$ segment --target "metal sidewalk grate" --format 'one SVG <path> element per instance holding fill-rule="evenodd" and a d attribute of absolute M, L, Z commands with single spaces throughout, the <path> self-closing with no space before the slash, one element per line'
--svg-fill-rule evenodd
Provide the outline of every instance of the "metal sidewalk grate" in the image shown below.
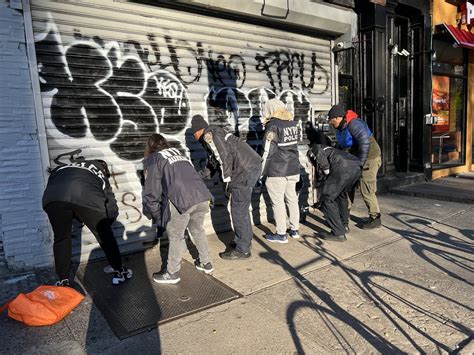
<path fill-rule="evenodd" d="M 155 248 L 150 251 L 124 255 L 124 265 L 132 269 L 134 274 L 133 278 L 120 285 L 112 285 L 111 281 L 112 275 L 103 273 L 103 268 L 108 264 L 106 260 L 102 260 L 79 264 L 77 276 L 118 338 L 123 339 L 138 333 L 155 328 L 159 324 L 179 318 L 232 300 L 242 296 L 216 279 L 195 269 L 194 265 L 183 260 L 180 274 L 181 280 L 177 285 L 158 284 L 153 281 L 152 274 L 160 270 L 161 264 L 159 248 Z"/>

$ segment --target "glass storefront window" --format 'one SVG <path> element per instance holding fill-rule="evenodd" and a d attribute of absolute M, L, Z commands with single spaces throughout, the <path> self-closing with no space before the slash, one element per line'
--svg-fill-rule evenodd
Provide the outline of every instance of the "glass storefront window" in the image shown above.
<path fill-rule="evenodd" d="M 464 149 L 465 95 L 465 91 L 466 80 L 464 74 L 464 51 L 460 48 L 454 48 L 450 43 L 434 40 L 434 47 L 436 54 L 436 59 L 433 64 L 432 91 L 432 112 L 436 119 L 436 123 L 432 125 L 432 138 L 431 140 L 432 152 L 431 160 L 434 168 L 441 168 L 447 165 L 459 165 L 463 164 Z"/>

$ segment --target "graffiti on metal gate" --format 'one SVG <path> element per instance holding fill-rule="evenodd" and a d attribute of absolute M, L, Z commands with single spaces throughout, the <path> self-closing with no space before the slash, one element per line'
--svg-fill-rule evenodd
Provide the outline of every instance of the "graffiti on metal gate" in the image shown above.
<path fill-rule="evenodd" d="M 110 141 L 110 147 L 121 159 L 128 160 L 142 159 L 144 142 L 151 133 L 159 132 L 172 135 L 183 130 L 187 123 L 190 109 L 189 102 L 184 86 L 172 73 L 161 69 L 150 71 L 139 57 L 122 50 L 121 46 L 116 42 L 109 42 L 105 44 L 99 40 L 93 41 L 80 38 L 66 46 L 62 45 L 60 36 L 53 26 L 40 41 L 36 42 L 42 91 L 54 92 L 50 108 L 50 117 L 57 130 L 73 138 L 85 137 L 87 130 L 99 141 Z"/>
<path fill-rule="evenodd" d="M 88 130 L 96 140 L 108 142 L 113 152 L 122 160 L 137 160 L 142 158 L 144 142 L 151 133 L 160 132 L 178 144 L 183 141 L 182 135 L 190 119 L 192 107 L 188 93 L 190 87 L 204 81 L 208 88 L 201 105 L 210 122 L 220 124 L 240 135 L 252 130 L 251 126 L 260 114 L 259 109 L 266 97 L 281 97 L 302 123 L 310 119 L 311 109 L 307 94 L 321 94 L 329 90 L 329 74 L 319 63 L 315 52 L 309 57 L 302 53 L 292 53 L 288 51 L 277 51 L 255 54 L 255 63 L 247 63 L 241 54 L 230 54 L 216 53 L 199 42 L 193 43 L 165 35 L 160 43 L 154 34 L 148 34 L 145 43 L 129 40 L 123 42 L 107 41 L 98 36 L 89 37 L 76 30 L 65 45 L 55 23 L 51 19 L 44 34 L 38 37 L 36 44 L 38 64 L 42 91 L 52 93 L 49 113 L 52 122 L 59 132 L 74 138 L 86 137 Z M 268 79 L 269 88 L 246 88 L 250 64 L 254 65 L 256 72 L 265 74 Z M 255 95 L 262 90 L 266 95 Z"/>
<path fill-rule="evenodd" d="M 202 42 L 174 38 L 168 34 L 159 36 L 151 32 L 139 40 L 109 40 L 100 36 L 84 35 L 79 28 L 61 32 L 51 16 L 43 32 L 36 36 L 37 61 L 46 119 L 55 130 L 49 129 L 48 134 L 53 139 L 68 137 L 94 147 L 95 143 L 108 146 L 117 159 L 113 178 L 116 190 L 120 190 L 120 201 L 124 207 L 125 218 L 134 223 L 142 219 L 135 186 L 138 182 L 135 164 L 142 159 L 145 141 L 153 133 L 161 133 L 176 147 L 187 152 L 189 142 L 185 133 L 193 114 L 199 113 L 206 117 L 210 123 L 222 126 L 244 139 L 257 151 L 261 153 L 263 132 L 262 109 L 266 101 L 276 97 L 282 99 L 301 126 L 311 120 L 313 108 L 311 102 L 315 95 L 327 95 L 330 88 L 330 74 L 320 63 L 317 53 L 280 50 L 224 53 Z"/>

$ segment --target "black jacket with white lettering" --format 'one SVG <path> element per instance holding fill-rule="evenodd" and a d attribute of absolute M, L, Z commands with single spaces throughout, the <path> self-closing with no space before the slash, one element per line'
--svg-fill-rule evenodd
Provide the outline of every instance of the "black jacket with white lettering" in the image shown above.
<path fill-rule="evenodd" d="M 143 161 L 143 165 L 145 176 L 145 181 L 142 198 L 143 210 L 145 216 L 163 225 L 168 221 L 167 211 L 168 201 L 174 205 L 179 213 L 183 213 L 196 204 L 213 199 L 212 195 L 194 168 L 189 159 L 182 155 L 178 149 L 174 148 L 169 148 L 156 152 Z"/>
<path fill-rule="evenodd" d="M 118 206 L 109 181 L 101 168 L 101 164 L 94 160 L 87 160 L 81 163 L 75 163 L 58 167 L 51 172 L 42 200 L 43 208 L 51 202 L 67 202 L 103 213 L 105 212 L 108 218 L 113 219 L 117 218 L 118 214 Z"/>
<path fill-rule="evenodd" d="M 250 172 L 252 176 L 256 170 L 261 171 L 261 156 L 253 150 L 248 144 L 232 134 L 217 126 L 209 126 L 204 133 L 201 142 L 205 147 L 207 152 L 212 154 L 219 164 L 222 175 L 222 181 L 230 183 L 230 186 L 247 184 L 247 177 Z M 255 181 L 250 182 L 253 185 Z"/>
<path fill-rule="evenodd" d="M 272 118 L 266 125 L 264 138 L 263 169 L 262 176 L 275 177 L 284 177 L 300 174 L 300 167 L 298 147 L 298 140 L 300 139 L 301 131 L 297 123 L 299 122 L 283 120 L 276 118 Z"/>

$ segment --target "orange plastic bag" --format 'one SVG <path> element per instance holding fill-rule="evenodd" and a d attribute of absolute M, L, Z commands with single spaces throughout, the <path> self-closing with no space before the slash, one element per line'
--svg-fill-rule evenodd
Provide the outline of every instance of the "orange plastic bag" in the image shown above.
<path fill-rule="evenodd" d="M 43 326 L 55 324 L 60 321 L 76 307 L 84 299 L 83 295 L 70 287 L 58 286 L 40 286 L 31 292 L 26 294 L 21 293 L 14 299 L 1 308 L 0 311 L 1 312 L 8 307 L 8 316 L 16 320 L 24 323 L 30 326 Z"/>

